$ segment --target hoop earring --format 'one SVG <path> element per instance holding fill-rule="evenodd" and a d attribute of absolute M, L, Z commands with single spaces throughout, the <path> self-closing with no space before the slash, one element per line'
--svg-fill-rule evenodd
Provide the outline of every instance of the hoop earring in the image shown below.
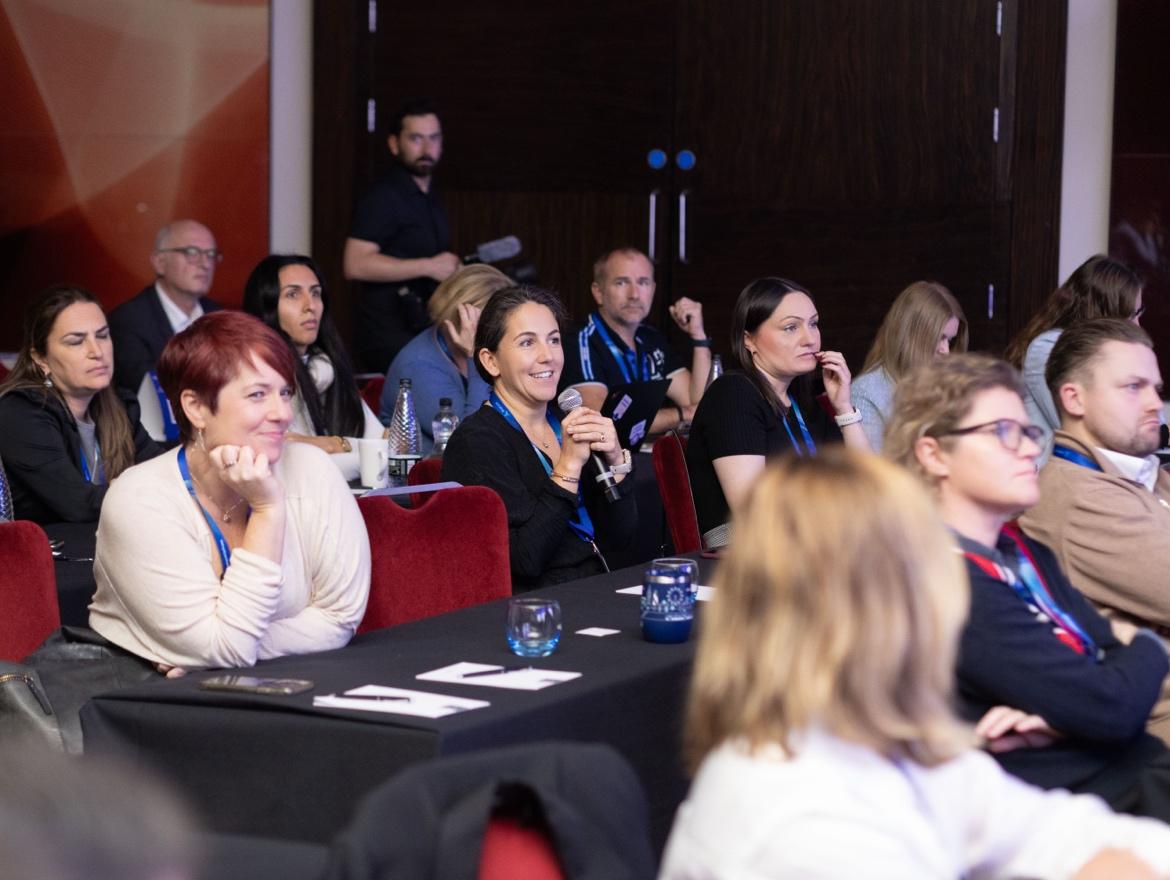
<path fill-rule="evenodd" d="M 204 430 L 200 428 L 196 430 L 196 435 L 197 445 L 200 450 L 206 454 L 207 452 L 204 441 Z"/>

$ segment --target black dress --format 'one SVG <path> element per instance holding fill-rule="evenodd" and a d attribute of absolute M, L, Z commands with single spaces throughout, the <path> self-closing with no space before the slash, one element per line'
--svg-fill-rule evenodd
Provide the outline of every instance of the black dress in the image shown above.
<path fill-rule="evenodd" d="M 508 514 L 509 542 L 513 589 L 516 593 L 600 573 L 604 570 L 591 545 L 576 535 L 568 524 L 576 512 L 577 498 L 550 479 L 529 439 L 489 406 L 485 406 L 462 421 L 450 438 L 443 460 L 441 479 L 489 487 L 501 496 Z M 601 550 L 623 550 L 637 531 L 637 511 L 631 474 L 619 483 L 620 499 L 610 504 L 591 478 L 588 464 L 580 477 L 584 501 L 593 522 Z"/>

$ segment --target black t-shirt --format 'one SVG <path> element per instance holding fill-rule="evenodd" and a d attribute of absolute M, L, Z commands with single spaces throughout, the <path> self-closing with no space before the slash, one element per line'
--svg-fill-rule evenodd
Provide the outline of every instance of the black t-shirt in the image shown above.
<path fill-rule="evenodd" d="M 731 372 L 721 377 L 707 389 L 696 411 L 688 441 L 686 458 L 700 529 L 704 533 L 726 522 L 729 517 L 729 508 L 713 465 L 714 459 L 736 455 L 759 455 L 770 457 L 791 449 L 795 437 L 802 454 L 808 451 L 794 410 L 790 409 L 782 420 L 748 378 L 743 373 Z M 797 403 L 809 433 L 817 447 L 825 442 L 841 442 L 842 436 L 837 424 L 816 401 Z"/>
<path fill-rule="evenodd" d="M 632 353 L 624 340 L 595 311 L 581 330 L 566 337 L 564 341 L 565 362 L 560 384 L 561 388 L 592 382 L 599 382 L 610 388 L 633 382 L 666 379 L 686 366 L 669 345 L 664 334 L 650 325 L 640 325 L 635 333 L 634 365 L 627 364 L 624 359 Z M 614 356 L 605 339 L 606 335 L 619 351 L 623 361 Z"/>
<path fill-rule="evenodd" d="M 377 243 L 382 254 L 401 259 L 427 258 L 450 249 L 450 237 L 446 214 L 433 186 L 428 193 L 423 193 L 403 166 L 396 165 L 389 174 L 368 191 L 357 206 L 350 232 L 351 238 Z M 356 338 L 359 357 L 366 368 L 384 373 L 393 357 L 410 339 L 430 324 L 424 305 L 438 284 L 430 278 L 416 278 L 405 281 L 385 283 L 363 282 L 358 304 Z"/>

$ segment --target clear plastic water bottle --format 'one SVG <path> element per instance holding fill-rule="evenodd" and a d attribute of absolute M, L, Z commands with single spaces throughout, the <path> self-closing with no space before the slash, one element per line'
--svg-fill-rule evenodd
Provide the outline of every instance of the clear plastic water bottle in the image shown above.
<path fill-rule="evenodd" d="M 713 382 L 723 374 L 723 369 L 720 355 L 716 354 L 713 356 L 709 375 L 706 383 L 705 388 L 709 388 Z"/>
<path fill-rule="evenodd" d="M 441 457 L 445 451 L 449 439 L 459 422 L 459 417 L 453 412 L 452 398 L 442 397 L 440 401 L 440 407 L 432 421 L 433 455 Z"/>
<path fill-rule="evenodd" d="M 410 378 L 402 378 L 400 382 L 393 414 L 389 428 L 389 484 L 396 487 L 406 485 L 406 477 L 414 463 L 421 458 L 421 438 L 414 405 Z"/>

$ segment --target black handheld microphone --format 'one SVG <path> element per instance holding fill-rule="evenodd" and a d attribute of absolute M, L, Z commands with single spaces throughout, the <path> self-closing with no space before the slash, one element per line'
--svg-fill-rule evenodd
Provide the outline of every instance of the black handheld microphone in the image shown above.
<path fill-rule="evenodd" d="M 603 484 L 605 498 L 612 503 L 620 499 L 620 492 L 611 472 L 597 454 L 593 453 L 591 458 L 597 472 L 596 481 Z M 570 387 L 561 392 L 557 399 L 558 405 L 562 412 L 566 414 L 581 406 L 583 402 L 579 391 Z"/>
<path fill-rule="evenodd" d="M 474 253 L 462 257 L 462 261 L 465 265 L 477 263 L 493 263 L 505 261 L 518 255 L 522 248 L 520 240 L 514 234 L 505 237 L 479 244 Z"/>

